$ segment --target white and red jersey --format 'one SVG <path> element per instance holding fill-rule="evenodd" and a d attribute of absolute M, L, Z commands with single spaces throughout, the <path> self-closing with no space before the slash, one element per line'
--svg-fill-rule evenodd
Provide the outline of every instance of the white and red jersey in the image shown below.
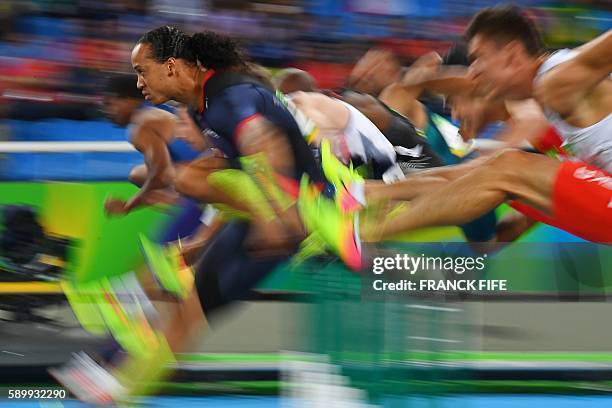
<path fill-rule="evenodd" d="M 580 160 L 605 170 L 612 174 L 612 113 L 599 122 L 585 128 L 578 128 L 571 125 L 564 121 L 557 112 L 553 111 L 549 107 L 544 107 L 544 112 L 548 120 L 555 128 L 564 141 L 564 145 Z M 578 51 L 567 49 L 563 49 L 551 55 L 540 67 L 535 78 L 536 82 L 547 72 L 557 66 L 574 58 L 578 55 Z"/>

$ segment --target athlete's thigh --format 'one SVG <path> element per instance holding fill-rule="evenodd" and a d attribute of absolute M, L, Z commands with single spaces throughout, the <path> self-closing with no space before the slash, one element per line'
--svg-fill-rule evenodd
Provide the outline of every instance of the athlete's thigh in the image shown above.
<path fill-rule="evenodd" d="M 558 172 L 561 162 L 556 159 L 540 154 L 526 152 L 518 150 L 506 150 L 489 159 L 488 168 L 493 172 L 494 176 L 491 180 L 499 184 L 495 187 L 505 190 L 512 198 L 550 214 L 553 207 L 553 193 Z"/>
<path fill-rule="evenodd" d="M 199 157 L 189 162 L 182 164 L 178 166 L 178 171 L 182 171 L 194 173 L 201 172 L 210 172 L 223 169 L 230 167 L 228 162 L 225 158 L 214 155 L 208 155 L 203 157 Z"/>
<path fill-rule="evenodd" d="M 287 256 L 265 257 L 258 257 L 250 254 L 245 244 L 251 226 L 245 221 L 232 221 L 227 224 L 213 237 L 203 253 L 196 266 L 195 283 L 203 310 L 208 315 L 213 311 L 233 301 L 241 299 L 259 282 L 281 262 L 287 260 Z"/>
<path fill-rule="evenodd" d="M 175 165 L 176 171 L 176 183 L 179 188 L 186 188 L 188 189 L 195 185 L 202 185 L 210 174 L 216 171 L 225 169 L 230 167 L 228 162 L 225 158 L 213 156 L 205 156 L 207 157 L 197 158 L 192 161 Z"/>

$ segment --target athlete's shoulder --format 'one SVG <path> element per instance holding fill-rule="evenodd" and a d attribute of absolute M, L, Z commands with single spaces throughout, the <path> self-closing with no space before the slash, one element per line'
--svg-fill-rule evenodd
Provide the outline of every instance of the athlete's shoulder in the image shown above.
<path fill-rule="evenodd" d="M 261 101 L 261 94 L 250 84 L 235 84 L 227 87 L 220 91 L 212 97 L 205 97 L 205 107 L 206 117 L 210 118 L 211 116 L 215 117 L 219 116 L 228 118 L 232 113 L 246 109 L 257 109 Z"/>
<path fill-rule="evenodd" d="M 178 113 L 177 112 L 178 107 L 173 105 L 169 103 L 162 103 L 164 104 L 154 105 L 155 108 L 174 114 Z"/>
<path fill-rule="evenodd" d="M 147 106 L 140 109 L 133 115 L 128 132 L 128 138 L 132 144 L 138 144 L 157 136 L 162 135 L 167 143 L 171 138 L 175 129 L 177 121 L 177 117 L 172 113 L 154 106 Z"/>
<path fill-rule="evenodd" d="M 148 105 L 149 106 L 144 106 L 135 113 L 132 119 L 132 124 L 138 126 L 156 123 L 175 122 L 176 120 L 176 116 L 174 112 L 169 109 L 164 109 L 160 106 Z"/>
<path fill-rule="evenodd" d="M 263 95 L 270 96 L 274 96 L 274 92 L 268 88 L 262 85 L 255 83 L 240 83 L 229 86 L 222 91 L 220 95 L 231 98 L 236 98 L 241 100 L 248 101 L 252 97 L 259 98 Z"/>
<path fill-rule="evenodd" d="M 558 66 L 564 63 L 573 59 L 578 55 L 578 51 L 574 49 L 561 49 L 549 55 L 543 62 L 539 68 L 537 73 L 536 78 L 537 79 L 541 77 L 549 71 Z"/>

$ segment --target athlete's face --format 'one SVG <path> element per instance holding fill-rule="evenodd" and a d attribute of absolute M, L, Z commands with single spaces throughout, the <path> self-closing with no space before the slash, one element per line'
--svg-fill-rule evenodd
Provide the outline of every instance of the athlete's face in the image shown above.
<path fill-rule="evenodd" d="M 162 63 L 155 60 L 151 55 L 149 44 L 140 43 L 135 46 L 132 52 L 131 57 L 132 65 L 138 77 L 137 85 L 138 89 L 142 92 L 145 99 L 155 104 L 160 104 L 172 99 L 172 90 L 176 77 L 174 74 L 172 58 Z"/>
<path fill-rule="evenodd" d="M 516 91 L 524 88 L 522 83 L 524 79 L 522 72 L 524 65 L 523 53 L 521 53 L 520 45 L 515 41 L 502 45 L 491 39 L 478 34 L 469 43 L 469 54 L 472 62 L 470 66 L 470 73 L 476 81 L 478 93 L 490 99 L 499 99 L 508 98 L 516 96 Z"/>

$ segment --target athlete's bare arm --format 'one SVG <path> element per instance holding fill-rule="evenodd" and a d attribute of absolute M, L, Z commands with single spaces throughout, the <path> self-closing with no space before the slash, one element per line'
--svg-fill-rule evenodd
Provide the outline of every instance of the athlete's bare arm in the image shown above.
<path fill-rule="evenodd" d="M 441 66 L 442 59 L 436 52 L 431 52 L 422 56 L 413 63 L 405 72 L 400 83 L 407 91 L 419 94 L 426 90 L 446 95 L 469 95 L 474 93 L 475 88 L 475 84 L 473 80 L 470 76 L 467 67 L 459 66 Z"/>
<path fill-rule="evenodd" d="M 400 65 L 391 52 L 378 49 L 372 49 L 367 52 L 355 65 L 347 81 L 350 88 L 356 91 L 377 96 L 382 90 L 393 83 L 400 81 L 402 77 L 402 70 Z"/>
<path fill-rule="evenodd" d="M 427 125 L 428 117 L 423 105 L 418 100 L 422 93 L 427 91 L 452 97 L 456 99 L 472 97 L 475 89 L 473 81 L 469 75 L 467 68 L 458 66 L 440 66 L 442 59 L 437 53 L 433 52 L 421 57 L 405 71 L 401 80 L 386 87 L 380 94 L 379 98 L 387 105 L 408 118 L 419 128 L 423 128 Z M 485 117 L 481 115 L 480 119 Z"/>
<path fill-rule="evenodd" d="M 451 108 L 452 118 L 460 123 L 460 134 L 465 141 L 476 138 L 479 133 L 487 124 L 499 121 L 507 121 L 510 116 L 503 101 L 488 101 L 483 98 L 460 95 L 455 95 L 446 99 Z"/>
<path fill-rule="evenodd" d="M 428 118 L 424 106 L 418 99 L 424 91 L 428 91 L 452 96 L 453 101 L 466 100 L 470 102 L 461 105 L 453 103 L 454 106 L 464 106 L 463 112 L 467 113 L 466 109 L 475 105 L 471 103 L 475 98 L 468 96 L 471 89 L 471 80 L 465 77 L 455 76 L 456 71 L 453 70 L 454 73 L 447 77 L 445 73 L 440 73 L 439 77 L 434 73 L 434 77 L 430 80 L 415 74 L 407 83 L 403 82 L 397 82 L 386 87 L 380 94 L 379 99 L 388 106 L 409 119 L 415 126 L 422 129 L 427 125 Z M 481 123 L 479 129 L 485 123 L 498 117 L 497 106 L 493 106 L 489 103 L 485 109 L 481 109 L 480 120 L 487 118 L 487 122 Z M 414 69 L 419 71 L 426 68 L 420 67 Z M 503 107 L 503 103 L 498 105 Z M 412 73 L 409 71 L 407 75 Z"/>
<path fill-rule="evenodd" d="M 505 143 L 507 147 L 523 147 L 526 142 L 532 145 L 536 145 L 543 133 L 550 125 L 545 116 L 541 108 L 535 100 L 530 99 L 519 101 L 506 101 L 505 106 L 508 113 L 508 117 L 506 121 L 506 128 L 494 137 Z"/>
<path fill-rule="evenodd" d="M 338 133 L 345 129 L 349 121 L 350 114 L 346 106 L 334 99 L 323 94 L 315 92 L 300 92 L 291 93 L 291 100 L 297 107 L 302 112 L 315 123 L 319 131 L 317 141 L 324 137 L 330 139 L 336 137 Z"/>
<path fill-rule="evenodd" d="M 146 168 L 146 177 L 139 191 L 126 202 L 121 200 L 109 199 L 105 204 L 105 208 L 108 214 L 126 214 L 138 207 L 147 203 L 147 195 L 153 191 L 171 186 L 174 179 L 174 170 L 167 146 L 172 137 L 176 124 L 175 116 L 165 111 L 157 109 L 148 109 L 138 114 L 133 122 L 134 128 L 131 133 L 131 141 L 135 148 L 143 154 Z"/>
<path fill-rule="evenodd" d="M 609 79 L 612 68 L 612 29 L 606 33 L 577 49 L 579 55 L 573 59 L 558 66 L 547 72 L 535 86 L 534 93 L 538 102 L 565 117 L 577 116 L 575 111 L 579 110 L 589 112 L 593 114 L 591 118 L 574 118 L 579 120 L 583 119 L 595 123 L 604 118 L 612 111 L 612 83 Z"/>
<path fill-rule="evenodd" d="M 295 165 L 288 141 L 282 131 L 263 117 L 256 117 L 241 127 L 236 137 L 237 139 L 238 149 L 243 156 L 251 156 L 260 153 L 264 154 L 272 167 L 277 172 L 286 176 L 291 176 Z"/>

